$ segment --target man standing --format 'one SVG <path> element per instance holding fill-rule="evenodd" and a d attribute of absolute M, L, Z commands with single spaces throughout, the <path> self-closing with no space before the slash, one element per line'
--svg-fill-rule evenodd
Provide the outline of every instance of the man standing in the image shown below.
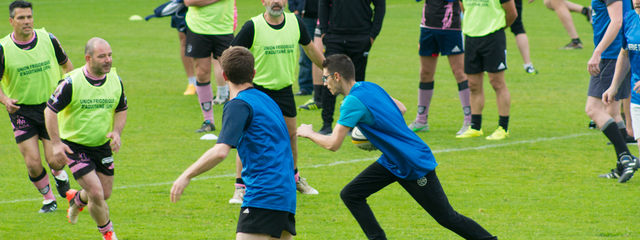
<path fill-rule="evenodd" d="M 34 29 L 32 3 L 24 1 L 14 1 L 9 5 L 10 22 L 14 29 L 12 33 L 0 40 L 0 84 L 0 102 L 5 105 L 10 117 L 16 141 L 27 167 L 29 178 L 44 198 L 43 206 L 38 213 L 47 213 L 57 210 L 57 203 L 51 189 L 47 172 L 42 165 L 38 143 L 38 139 L 42 140 L 44 151 L 45 159 L 51 168 L 59 194 L 63 197 L 70 188 L 67 173 L 63 170 L 65 163 L 58 164 L 52 160 L 52 145 L 46 129 L 43 112 L 46 107 L 45 103 L 55 88 L 63 72 L 71 71 L 73 66 L 56 37 L 43 29 Z"/>
<path fill-rule="evenodd" d="M 224 107 L 222 129 L 216 145 L 205 153 L 176 180 L 171 189 L 171 202 L 177 202 L 192 178 L 210 170 L 225 159 L 228 155 L 231 148 L 237 148 L 243 164 L 242 177 L 246 186 L 246 194 L 242 203 L 238 222 L 236 239 L 269 239 L 269 237 L 281 239 L 292 239 L 292 235 L 296 235 L 295 227 L 296 189 L 294 180 L 292 151 L 287 127 L 279 107 L 269 96 L 253 87 L 252 81 L 255 73 L 253 53 L 243 47 L 233 47 L 223 52 L 221 59 L 224 79 L 229 82 L 232 99 Z"/>
<path fill-rule="evenodd" d="M 571 16 L 571 12 L 577 12 L 582 14 L 587 17 L 587 21 L 591 22 L 591 8 L 580 5 L 569 1 L 563 0 L 544 0 L 544 3 L 547 8 L 554 11 L 558 17 L 571 39 L 571 43 L 570 41 L 566 46 L 558 48 L 562 50 L 582 49 L 583 47 Z M 529 3 L 533 2 L 535 0 L 529 0 Z"/>
<path fill-rule="evenodd" d="M 386 9 L 386 0 L 354 0 L 348 1 L 320 0 L 319 11 L 319 29 L 321 30 L 322 40 L 326 47 L 325 56 L 329 56 L 335 54 L 345 54 L 351 58 L 355 66 L 356 72 L 355 81 L 364 81 L 369 52 L 375 39 L 380 33 Z M 335 109 L 336 97 L 325 87 L 322 94 L 322 115 L 323 125 L 319 132 L 326 135 L 331 134 L 332 130 L 333 117 Z"/>
<path fill-rule="evenodd" d="M 298 129 L 298 136 L 309 138 L 317 144 L 332 151 L 338 151 L 349 130 L 357 126 L 373 145 L 382 152 L 380 158 L 344 187 L 340 194 L 342 199 L 369 239 L 387 239 L 366 200 L 372 194 L 395 182 L 399 183 L 438 223 L 466 239 L 497 239 L 474 221 L 456 212 L 449 203 L 435 172 L 437 164 L 429 147 L 414 133 L 404 125 L 403 114 L 407 111 L 402 103 L 392 98 L 378 85 L 368 82 L 356 82 L 354 66 L 346 54 L 328 56 L 323 65 L 325 84 L 334 95 L 343 94 L 345 98 L 340 109 L 340 117 L 331 137 L 314 132 L 311 125 L 302 124 Z"/>
<path fill-rule="evenodd" d="M 300 177 L 297 168 L 298 151 L 296 133 L 297 126 L 296 121 L 297 112 L 292 87 L 295 76 L 295 71 L 298 55 L 298 43 L 302 46 L 307 55 L 319 67 L 324 58 L 321 52 L 314 46 L 303 22 L 292 13 L 283 13 L 288 0 L 261 0 L 267 12 L 254 17 L 245 23 L 240 31 L 231 44 L 233 46 L 242 46 L 250 50 L 254 54 L 256 65 L 256 75 L 253 81 L 255 88 L 265 93 L 278 104 L 282 112 L 289 134 L 293 157 L 297 189 L 304 194 L 318 194 L 318 191 L 309 186 L 304 178 Z M 230 203 L 241 203 L 241 192 L 244 192 L 244 185 L 240 177 L 241 163 L 239 157 L 236 161 L 236 193 Z"/>
<path fill-rule="evenodd" d="M 508 27 L 515 21 L 517 14 L 513 0 L 467 0 L 462 3 L 465 11 L 463 23 L 463 32 L 465 36 L 465 44 L 466 48 L 464 68 L 469 80 L 469 85 L 471 92 L 471 127 L 456 138 L 463 138 L 478 137 L 484 135 L 481 128 L 482 120 L 482 113 L 485 101 L 483 86 L 484 71 L 488 72 L 490 82 L 496 94 L 499 117 L 499 125 L 495 132 L 485 139 L 492 140 L 499 140 L 507 138 L 509 134 L 508 128 L 510 107 L 510 94 L 507 88 L 503 71 L 507 69 L 506 60 L 506 39 L 504 28 Z"/>
<path fill-rule="evenodd" d="M 215 130 L 212 105 L 215 103 L 221 104 L 227 101 L 228 97 L 228 86 L 224 86 L 218 89 L 218 98 L 223 100 L 214 102 L 213 93 L 210 82 L 211 72 L 211 57 L 218 59 L 222 52 L 230 46 L 237 21 L 235 13 L 235 0 L 184 0 L 185 5 L 189 7 L 186 17 L 187 28 L 186 37 L 186 51 L 185 56 L 194 58 L 197 79 L 196 90 L 204 118 L 202 126 L 196 131 L 197 133 L 213 131 Z M 216 78 L 221 78 L 221 76 L 216 76 Z"/>
<path fill-rule="evenodd" d="M 469 128 L 471 120 L 471 115 L 469 99 L 470 93 L 467 77 L 464 71 L 464 50 L 461 26 L 460 11 L 460 2 L 456 0 L 449 1 L 441 0 L 425 0 L 421 25 L 421 30 L 419 51 L 420 59 L 420 78 L 418 100 L 418 110 L 416 118 L 408 127 L 415 132 L 425 132 L 429 131 L 429 126 L 427 122 L 430 104 L 433 94 L 436 68 L 439 54 L 446 55 L 450 66 L 457 83 L 459 92 L 458 92 L 463 111 L 464 117 L 462 128 L 458 131 L 456 135 L 462 134 Z"/>
<path fill-rule="evenodd" d="M 85 50 L 85 57 L 86 63 L 84 67 L 73 70 L 60 84 L 48 102 L 45 111 L 46 125 L 52 140 L 54 157 L 57 162 L 63 163 L 68 162 L 74 177 L 82 188 L 80 191 L 69 190 L 66 197 L 69 201 L 68 217 L 70 224 L 76 224 L 79 212 L 86 206 L 96 223 L 101 234 L 106 240 L 117 239 L 109 215 L 109 210 L 106 200 L 111 196 L 112 190 L 114 170 L 114 159 L 111 152 L 117 153 L 122 145 L 120 136 L 125 125 L 127 114 L 127 105 L 122 82 L 112 65 L 112 52 L 109 44 L 101 38 L 92 38 L 87 43 Z"/>
<path fill-rule="evenodd" d="M 518 48 L 524 63 L 523 66 L 527 74 L 534 75 L 538 74 L 538 71 L 534 67 L 533 63 L 531 62 L 530 55 L 529 40 L 522 22 L 522 0 L 514 0 L 515 5 L 517 12 L 517 17 L 514 22 L 510 27 L 511 32 L 514 34 Z"/>

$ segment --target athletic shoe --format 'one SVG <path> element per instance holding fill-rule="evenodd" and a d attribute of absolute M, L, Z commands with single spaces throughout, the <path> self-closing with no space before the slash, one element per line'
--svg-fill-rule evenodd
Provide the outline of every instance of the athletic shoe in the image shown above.
<path fill-rule="evenodd" d="M 312 187 L 308 185 L 305 178 L 300 177 L 298 182 L 296 182 L 296 187 L 299 192 L 303 194 L 319 194 L 319 192 L 315 189 Z"/>
<path fill-rule="evenodd" d="M 311 93 L 310 93 L 305 90 L 301 90 L 298 92 L 293 94 L 296 96 L 304 96 L 311 95 Z"/>
<path fill-rule="evenodd" d="M 67 211 L 67 214 L 68 222 L 72 224 L 76 224 L 77 222 L 79 213 L 84 209 L 79 207 L 75 204 L 74 198 L 78 192 L 79 191 L 72 189 L 70 189 L 66 194 L 66 199 L 67 199 L 69 203 L 69 207 Z"/>
<path fill-rule="evenodd" d="M 236 187 L 234 193 L 233 197 L 229 200 L 229 204 L 242 204 L 243 202 L 243 198 L 245 194 L 246 188 L 240 187 Z"/>
<path fill-rule="evenodd" d="M 112 230 L 108 232 L 104 234 L 103 235 L 103 240 L 117 240 L 117 238 L 115 232 Z"/>
<path fill-rule="evenodd" d="M 316 104 L 316 103 L 313 98 L 311 99 L 310 99 L 302 105 L 298 106 L 299 109 L 304 110 L 317 110 L 322 108 L 322 105 L 320 104 Z"/>
<path fill-rule="evenodd" d="M 568 50 L 579 49 L 583 49 L 583 45 L 580 43 L 576 44 L 572 42 L 571 42 L 563 47 L 558 48 L 558 49 L 563 50 Z"/>
<path fill-rule="evenodd" d="M 478 137 L 483 135 L 483 133 L 482 129 L 480 130 L 476 130 L 470 127 L 465 131 L 465 132 L 461 134 L 456 136 L 456 138 L 467 138 Z"/>
<path fill-rule="evenodd" d="M 624 183 L 626 182 L 632 178 L 635 171 L 637 170 L 638 166 L 638 159 L 630 155 L 624 155 L 620 158 L 619 162 L 623 165 L 623 170 L 618 181 L 620 183 Z"/>
<path fill-rule="evenodd" d="M 328 125 L 323 125 L 323 126 L 318 133 L 323 134 L 321 135 L 326 135 L 330 136 L 332 133 L 332 129 L 330 124 Z"/>
<path fill-rule="evenodd" d="M 54 175 L 55 183 L 56 181 L 56 187 L 60 196 L 64 198 L 65 197 L 67 192 L 70 188 L 69 179 L 67 174 L 66 171 L 62 170 L 60 171 L 62 172 L 59 177 Z"/>
<path fill-rule="evenodd" d="M 505 129 L 500 126 L 494 131 L 494 133 L 487 137 L 485 138 L 488 140 L 501 140 L 506 138 L 509 137 L 509 132 L 504 130 Z"/>
<path fill-rule="evenodd" d="M 538 71 L 533 67 L 527 67 L 525 70 L 527 74 L 534 75 L 538 74 Z"/>
<path fill-rule="evenodd" d="M 634 137 L 630 136 L 626 136 L 626 139 L 625 140 L 627 144 L 636 144 L 637 142 L 637 141 Z"/>
<path fill-rule="evenodd" d="M 618 179 L 620 176 L 619 171 L 618 173 L 617 169 L 611 169 L 611 172 L 599 175 L 598 177 L 603 178 Z"/>
<path fill-rule="evenodd" d="M 413 121 L 408 127 L 414 132 L 427 132 L 429 131 L 429 127 L 428 123 L 423 124 L 416 121 Z"/>
<path fill-rule="evenodd" d="M 597 127 L 594 121 L 592 119 L 589 124 L 589 129 L 596 129 Z"/>
<path fill-rule="evenodd" d="M 223 99 L 219 97 L 221 96 L 219 95 L 217 96 L 215 96 L 217 97 L 213 99 L 213 104 L 216 105 L 222 105 L 226 103 L 226 101 L 227 103 L 229 99 L 228 95 L 226 98 Z"/>
<path fill-rule="evenodd" d="M 216 130 L 215 125 L 208 120 L 205 120 L 202 125 L 199 129 L 194 132 L 199 133 L 207 132 L 214 131 Z"/>
<path fill-rule="evenodd" d="M 54 200 L 45 200 L 44 199 L 42 208 L 37 212 L 40 213 L 49 213 L 54 211 L 57 210 L 57 202 Z"/>
<path fill-rule="evenodd" d="M 461 128 L 456 134 L 456 136 L 464 134 L 469 128 L 470 128 L 471 124 L 472 123 L 464 122 Z"/>
<path fill-rule="evenodd" d="M 186 91 L 182 94 L 185 95 L 195 95 L 196 93 L 196 88 L 193 84 L 189 84 L 187 87 Z"/>

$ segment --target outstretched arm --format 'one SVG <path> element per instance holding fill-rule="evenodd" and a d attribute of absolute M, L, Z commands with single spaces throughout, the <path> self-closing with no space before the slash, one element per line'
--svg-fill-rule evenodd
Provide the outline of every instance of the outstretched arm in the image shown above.
<path fill-rule="evenodd" d="M 213 168 L 225 159 L 229 153 L 231 146 L 226 144 L 217 144 L 202 155 L 199 159 L 180 175 L 180 176 L 174 183 L 171 189 L 170 195 L 171 201 L 175 203 L 180 200 L 180 197 L 183 193 L 185 189 L 193 178 Z"/>
<path fill-rule="evenodd" d="M 338 124 L 334 128 L 333 132 L 331 136 L 323 135 L 319 133 L 313 131 L 313 125 L 302 124 L 297 130 L 297 134 L 299 137 L 303 137 L 311 139 L 315 143 L 322 147 L 335 152 L 340 148 L 343 142 L 345 137 L 351 128 Z"/>
<path fill-rule="evenodd" d="M 308 57 L 312 60 L 313 63 L 321 69 L 323 68 L 322 63 L 324 62 L 325 58 L 322 52 L 321 52 L 312 42 L 307 45 L 302 45 L 303 48 Z"/>

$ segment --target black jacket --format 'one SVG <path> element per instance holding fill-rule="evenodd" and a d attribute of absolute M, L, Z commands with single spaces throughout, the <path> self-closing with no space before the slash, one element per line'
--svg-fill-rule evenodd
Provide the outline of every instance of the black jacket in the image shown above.
<path fill-rule="evenodd" d="M 293 12 L 297 10 L 302 16 L 302 17 L 307 18 L 317 19 L 318 17 L 318 7 L 319 3 L 318 0 L 289 0 L 288 5 L 289 3 L 289 9 L 292 13 Z"/>
<path fill-rule="evenodd" d="M 367 35 L 374 39 L 379 35 L 382 26 L 386 5 L 385 0 L 320 0 L 319 9 L 319 19 L 320 23 L 319 27 L 323 35 L 326 33 L 341 35 Z M 374 9 L 370 8 L 373 2 Z"/>

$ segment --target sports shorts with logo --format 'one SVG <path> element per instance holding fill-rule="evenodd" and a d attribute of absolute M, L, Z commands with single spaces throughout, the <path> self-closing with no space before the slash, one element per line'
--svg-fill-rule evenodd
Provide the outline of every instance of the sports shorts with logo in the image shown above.
<path fill-rule="evenodd" d="M 590 81 L 588 91 L 588 96 L 598 98 L 602 98 L 602 95 L 611 85 L 613 78 L 617 61 L 617 59 L 601 59 L 599 63 L 600 73 L 595 76 L 590 76 Z M 631 87 L 630 83 L 631 73 L 629 70 L 621 84 L 615 97 L 616 102 L 617 100 L 629 98 L 631 94 Z"/>
<path fill-rule="evenodd" d="M 233 34 L 221 35 L 207 35 L 199 34 L 192 32 L 187 26 L 186 33 L 186 37 L 185 56 L 189 57 L 198 58 L 207 58 L 212 56 L 216 59 L 222 55 L 223 51 L 229 48 L 231 43 L 233 39 Z"/>
<path fill-rule="evenodd" d="M 295 214 L 288 212 L 260 208 L 246 207 L 241 208 L 236 232 L 256 234 L 266 234 L 276 238 L 281 238 L 282 231 L 286 231 L 295 236 L 297 234 L 295 228 Z"/>
<path fill-rule="evenodd" d="M 421 27 L 419 55 L 424 56 L 436 57 L 440 54 L 444 56 L 445 55 L 453 55 L 460 54 L 464 53 L 463 38 L 462 31 L 458 30 L 448 30 L 436 29 Z"/>
<path fill-rule="evenodd" d="M 94 170 L 108 176 L 114 176 L 114 162 L 110 145 L 110 141 L 98 147 L 88 147 L 72 142 L 64 140 L 61 141 L 68 146 L 73 152 L 72 154 L 66 153 L 67 157 L 69 158 L 68 165 L 72 172 L 75 179 L 81 178 L 88 173 Z"/>
<path fill-rule="evenodd" d="M 16 142 L 16 143 L 20 143 L 34 136 L 38 135 L 39 138 L 48 140 L 50 139 L 46 128 L 44 116 L 44 110 L 46 107 L 46 103 L 36 105 L 17 105 L 21 108 L 14 113 L 9 115 L 12 125 Z"/>
<path fill-rule="evenodd" d="M 465 43 L 464 70 L 466 74 L 475 74 L 485 72 L 493 73 L 503 71 L 507 69 L 506 54 L 506 38 L 504 30 L 501 29 L 497 31 L 481 37 L 475 37 L 465 36 Z"/>

